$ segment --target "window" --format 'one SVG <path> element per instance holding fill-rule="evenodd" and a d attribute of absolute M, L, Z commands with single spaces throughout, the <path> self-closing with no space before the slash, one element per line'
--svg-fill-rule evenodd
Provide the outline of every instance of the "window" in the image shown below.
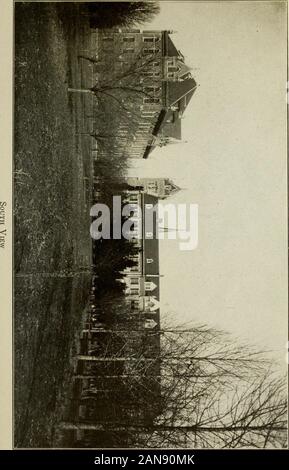
<path fill-rule="evenodd" d="M 136 253 L 136 255 L 129 256 L 129 259 L 131 259 L 138 262 L 139 257 Z"/>
<path fill-rule="evenodd" d="M 134 48 L 125 48 L 123 51 L 123 53 L 134 53 Z"/>
<path fill-rule="evenodd" d="M 139 279 L 134 277 L 132 277 L 131 280 L 131 284 L 134 285 L 138 285 L 139 283 Z"/>
<path fill-rule="evenodd" d="M 115 39 L 111 36 L 105 36 L 101 38 L 103 39 L 102 40 L 105 42 L 111 42 Z"/>
<path fill-rule="evenodd" d="M 124 37 L 123 40 L 123 42 L 133 43 L 135 40 L 135 38 L 133 37 Z"/>
<path fill-rule="evenodd" d="M 146 281 L 145 284 L 145 289 L 146 291 L 150 291 L 154 290 L 153 288 L 153 284 L 150 282 Z"/>
<path fill-rule="evenodd" d="M 129 197 L 129 201 L 134 202 L 134 201 L 137 202 L 138 200 L 138 195 L 136 194 L 131 194 Z M 136 205 L 133 205 L 133 207 L 136 207 Z"/>
<path fill-rule="evenodd" d="M 144 97 L 144 103 L 146 103 L 155 104 L 160 103 L 160 99 L 158 98 L 150 98 L 146 97 L 145 99 Z"/>
<path fill-rule="evenodd" d="M 132 212 L 132 211 L 137 214 L 139 211 L 139 205 L 135 202 L 133 202 L 137 200 L 131 200 L 130 198 L 130 201 L 128 205 L 128 209 Z"/>
<path fill-rule="evenodd" d="M 154 93 L 160 91 L 160 87 L 158 86 L 148 86 L 150 87 L 145 87 L 145 92 L 150 93 Z"/>
<path fill-rule="evenodd" d="M 178 71 L 178 68 L 174 66 L 169 66 L 168 69 L 169 72 L 174 72 Z"/>
<path fill-rule="evenodd" d="M 143 115 L 146 119 L 147 116 L 148 118 L 153 117 L 155 116 L 155 112 L 153 111 L 143 111 Z"/>
<path fill-rule="evenodd" d="M 154 72 L 152 71 L 145 71 L 141 74 L 144 76 L 149 77 L 153 77 L 154 76 Z"/>
<path fill-rule="evenodd" d="M 155 87 L 151 86 L 149 87 L 145 87 L 145 92 L 149 93 L 152 92 L 152 94 L 155 90 Z"/>
<path fill-rule="evenodd" d="M 156 54 L 160 51 L 159 49 L 145 48 L 143 50 L 144 54 Z"/>
<path fill-rule="evenodd" d="M 139 290 L 135 288 L 131 288 L 130 291 L 131 295 L 138 295 L 139 294 Z"/>
<path fill-rule="evenodd" d="M 133 272 L 138 272 L 139 270 L 139 268 L 137 264 L 136 266 L 133 266 L 129 269 Z"/>
<path fill-rule="evenodd" d="M 155 43 L 160 41 L 160 37 L 152 36 L 145 36 L 147 37 L 143 37 L 143 42 L 148 43 Z"/>
<path fill-rule="evenodd" d="M 168 73 L 168 78 L 174 78 L 174 74 L 172 73 Z"/>

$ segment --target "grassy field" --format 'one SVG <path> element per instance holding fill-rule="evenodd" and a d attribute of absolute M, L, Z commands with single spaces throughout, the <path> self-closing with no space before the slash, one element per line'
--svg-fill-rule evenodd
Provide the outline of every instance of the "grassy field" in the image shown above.
<path fill-rule="evenodd" d="M 56 424 L 61 419 L 62 405 L 69 386 L 72 356 L 76 346 L 76 339 L 86 307 L 91 280 L 91 240 L 89 235 L 92 182 L 91 139 L 80 134 L 86 132 L 85 115 L 92 103 L 83 95 L 69 94 L 66 88 L 83 86 L 87 73 L 83 68 L 87 64 L 80 64 L 76 55 L 86 49 L 89 38 L 89 25 L 79 13 L 76 5 L 59 5 L 51 3 L 16 4 L 15 53 L 15 103 L 14 168 L 15 172 L 14 201 L 15 220 L 14 257 L 15 274 L 14 283 L 14 366 L 15 373 L 14 422 L 15 447 L 53 447 Z"/>

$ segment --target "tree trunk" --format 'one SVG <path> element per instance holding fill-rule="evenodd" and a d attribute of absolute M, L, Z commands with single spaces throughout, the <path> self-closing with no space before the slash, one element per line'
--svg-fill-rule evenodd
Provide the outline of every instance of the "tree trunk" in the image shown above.
<path fill-rule="evenodd" d="M 202 433 L 217 433 L 243 431 L 241 432 L 260 431 L 287 431 L 287 428 L 278 426 L 274 427 L 263 425 L 265 426 L 213 426 L 204 427 L 196 425 L 189 426 L 185 425 L 180 425 L 176 426 L 172 425 L 156 425 L 148 426 L 140 425 L 132 425 L 118 424 L 110 426 L 109 423 L 100 424 L 88 423 L 78 423 L 62 422 L 60 425 L 62 429 L 71 430 L 84 430 L 107 431 L 120 432 L 124 431 L 135 432 L 143 432 L 162 431 L 160 432 L 171 431 L 195 432 Z"/>
<path fill-rule="evenodd" d="M 127 362 L 146 361 L 151 362 L 156 360 L 157 359 L 146 358 L 142 358 L 122 357 L 103 357 L 84 355 L 79 355 L 77 356 L 78 360 L 88 361 L 95 362 Z"/>
<path fill-rule="evenodd" d="M 93 94 L 92 90 L 90 89 L 80 89 L 72 88 L 68 88 L 68 92 L 81 93 L 88 93 Z"/>

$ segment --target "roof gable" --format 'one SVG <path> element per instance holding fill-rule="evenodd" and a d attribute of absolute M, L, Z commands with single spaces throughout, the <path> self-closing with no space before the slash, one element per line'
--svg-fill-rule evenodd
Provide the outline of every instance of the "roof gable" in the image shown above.
<path fill-rule="evenodd" d="M 178 70 L 178 74 L 177 74 L 179 78 L 181 78 L 188 75 L 191 70 L 191 68 L 182 61 L 180 60 L 178 60 L 177 62 Z"/>

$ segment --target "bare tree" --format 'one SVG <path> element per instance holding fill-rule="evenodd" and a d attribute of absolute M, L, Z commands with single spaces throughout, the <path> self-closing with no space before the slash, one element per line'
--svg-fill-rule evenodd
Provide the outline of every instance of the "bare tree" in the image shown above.
<path fill-rule="evenodd" d="M 286 439 L 286 413 L 287 407 L 285 382 L 276 377 L 266 356 L 248 347 L 238 346 L 225 333 L 203 326 L 178 330 L 164 329 L 154 334 L 160 337 L 161 347 L 158 354 L 152 353 L 149 347 L 150 342 L 148 333 L 135 331 L 138 347 L 123 340 L 127 336 L 127 332 L 119 323 L 114 332 L 107 332 L 107 336 L 122 338 L 122 347 L 113 351 L 108 347 L 105 354 L 82 359 L 87 359 L 90 367 L 89 386 L 84 390 L 82 398 L 88 406 L 99 403 L 101 389 L 102 404 L 114 404 L 116 411 L 112 416 L 101 419 L 92 413 L 87 421 L 76 423 L 64 423 L 64 429 L 80 429 L 90 432 L 92 440 L 95 431 L 101 436 L 103 432 L 109 433 L 112 445 L 121 446 L 124 439 L 133 446 L 156 447 L 201 447 L 205 448 L 268 447 L 281 446 Z M 117 363 L 122 368 L 120 373 L 111 372 Z M 134 333 L 131 327 L 130 337 L 133 344 Z"/>
<path fill-rule="evenodd" d="M 88 61 L 94 66 L 96 77 L 94 85 L 89 87 L 75 88 L 68 88 L 68 91 L 74 93 L 89 93 L 93 95 L 98 99 L 104 97 L 116 103 L 121 111 L 127 113 L 131 113 L 134 117 L 139 116 L 139 112 L 136 114 L 135 106 L 138 100 L 141 103 L 144 97 L 150 98 L 154 98 L 155 95 L 149 91 L 149 88 L 160 83 L 160 78 L 156 76 L 148 77 L 147 75 L 149 70 L 159 58 L 157 53 L 143 53 L 146 49 L 144 45 L 133 58 L 126 62 L 120 59 L 120 52 L 108 53 L 105 55 L 101 54 L 96 57 L 92 57 L 85 55 L 78 55 L 80 59 Z"/>

